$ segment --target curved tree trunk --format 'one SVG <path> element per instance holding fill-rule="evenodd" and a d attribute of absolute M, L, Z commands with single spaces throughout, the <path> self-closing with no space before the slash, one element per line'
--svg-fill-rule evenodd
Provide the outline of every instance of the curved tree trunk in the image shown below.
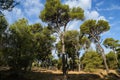
<path fill-rule="evenodd" d="M 109 73 L 109 69 L 106 61 L 106 57 L 104 51 L 104 50 L 100 44 L 99 40 L 92 34 L 91 35 L 95 40 L 97 43 L 97 45 L 99 49 L 101 52 L 104 63 L 106 69 L 107 75 Z"/>
<path fill-rule="evenodd" d="M 106 61 L 106 57 L 104 51 L 104 50 L 101 46 L 99 42 L 98 41 L 98 46 L 101 52 L 104 63 L 106 69 L 107 75 L 109 73 L 109 69 Z"/>

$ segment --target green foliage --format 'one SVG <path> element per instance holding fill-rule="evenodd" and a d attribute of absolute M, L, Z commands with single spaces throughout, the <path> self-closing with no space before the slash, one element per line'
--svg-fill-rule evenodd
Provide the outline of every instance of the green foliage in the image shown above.
<path fill-rule="evenodd" d="M 48 27 L 44 27 L 44 28 L 38 23 L 37 23 L 33 25 L 30 25 L 30 29 L 32 36 L 33 34 L 33 38 L 34 48 L 31 50 L 34 50 L 35 55 L 37 60 L 40 61 L 41 61 L 42 65 L 41 63 L 41 66 L 46 66 L 46 67 L 52 64 L 51 61 L 52 58 L 50 57 L 52 52 L 53 46 L 53 44 L 55 41 L 56 40 L 55 37 L 52 36 L 51 33 L 52 35 L 51 29 L 50 31 Z"/>
<path fill-rule="evenodd" d="M 78 19 L 79 21 L 79 19 L 83 20 L 84 18 L 84 11 L 79 7 L 75 8 L 75 7 L 71 9 L 70 10 L 69 14 L 72 20 L 73 19 Z"/>
<path fill-rule="evenodd" d="M 15 1 L 17 0 L 0 0 L 0 10 L 11 10 L 12 8 L 18 4 L 19 3 Z"/>
<path fill-rule="evenodd" d="M 83 66 L 85 71 L 94 71 L 96 69 L 101 67 L 102 63 L 103 62 L 101 56 L 100 58 L 100 54 L 99 54 L 94 51 L 89 51 L 87 52 L 83 55 L 81 59 L 82 63 Z"/>
<path fill-rule="evenodd" d="M 1 50 L 0 52 L 0 66 L 4 65 L 3 56 L 3 54 Z"/>
<path fill-rule="evenodd" d="M 107 21 L 101 20 L 95 21 L 97 20 L 88 20 L 84 22 L 80 27 L 81 33 L 84 34 L 88 35 L 90 39 L 94 42 L 96 42 L 98 40 L 99 42 L 100 38 L 100 34 L 102 34 L 104 32 L 108 31 L 110 28 L 109 23 Z"/>
<path fill-rule="evenodd" d="M 58 63 L 58 60 L 56 59 L 52 59 L 52 66 L 53 66 L 57 67 Z"/>
<path fill-rule="evenodd" d="M 97 32 L 99 30 L 98 34 L 100 34 L 109 30 L 110 28 L 110 26 L 108 22 L 103 20 L 98 20 L 97 25 L 96 23 Z"/>
<path fill-rule="evenodd" d="M 79 53 L 77 52 L 82 48 L 89 48 L 90 44 L 90 42 L 88 38 L 86 37 L 81 37 L 83 38 L 79 39 L 79 32 L 75 30 L 69 30 L 71 31 L 66 31 L 65 34 L 65 38 L 64 36 L 65 40 L 65 49 L 66 49 L 65 53 L 69 55 L 67 56 L 71 59 L 70 62 L 70 69 L 74 70 L 75 69 L 77 68 L 78 64 Z M 62 48 L 61 50 L 62 44 L 62 43 L 60 40 L 57 45 L 57 50 L 59 54 L 62 53 Z"/>
<path fill-rule="evenodd" d="M 116 52 L 119 47 L 120 47 L 119 40 L 115 40 L 112 38 L 106 38 L 104 42 L 105 43 L 103 43 L 106 48 L 109 48 L 113 50 L 115 59 L 116 60 L 116 64 L 119 68 L 119 62 L 117 57 L 118 57 L 117 53 Z"/>
<path fill-rule="evenodd" d="M 76 53 L 76 49 L 78 51 L 80 49 L 79 42 L 79 32 L 75 30 L 70 30 L 72 31 L 66 31 L 65 34 L 65 42 L 66 48 L 66 52 L 70 58 L 73 54 L 74 54 L 78 55 Z"/>
<path fill-rule="evenodd" d="M 83 48 L 85 50 L 89 48 L 91 43 L 89 39 L 85 36 L 83 36 L 83 37 L 79 39 L 79 44 L 80 42 L 81 48 Z"/>
<path fill-rule="evenodd" d="M 116 69 L 117 67 L 116 58 L 115 60 L 115 55 L 114 54 L 116 53 L 112 52 L 109 52 L 106 56 L 109 68 L 112 69 Z"/>
<path fill-rule="evenodd" d="M 40 24 L 37 23 L 33 25 L 28 25 L 28 21 L 27 20 L 23 18 L 24 19 L 21 19 L 17 21 L 11 25 L 10 26 L 10 27 L 7 33 L 5 34 L 7 35 L 5 39 L 5 42 L 4 42 L 6 45 L 3 51 L 4 55 L 4 57 L 8 65 L 13 69 L 18 70 L 22 70 L 20 69 L 26 70 L 31 69 L 32 63 L 34 60 L 35 59 L 42 60 L 42 61 L 49 58 L 50 53 L 51 55 L 52 46 L 53 48 L 53 43 L 55 40 L 56 39 L 52 36 L 51 35 L 51 31 L 46 27 L 43 28 Z"/>
<path fill-rule="evenodd" d="M 41 13 L 40 18 L 44 21 L 49 23 L 47 24 L 50 24 L 54 26 L 56 27 L 54 28 L 58 27 L 63 26 L 65 21 L 69 21 L 67 19 L 69 17 L 65 14 L 68 14 L 69 9 L 67 5 L 62 5 L 60 1 L 61 0 L 47 0 L 46 5 L 45 3 L 45 8 Z M 52 11 L 52 12 L 49 11 L 53 10 Z M 65 17 L 66 19 L 64 19 Z"/>
<path fill-rule="evenodd" d="M 62 68 L 62 58 L 59 58 L 58 61 L 57 67 L 60 71 Z"/>
<path fill-rule="evenodd" d="M 73 69 L 77 68 L 78 64 L 78 60 L 79 54 L 78 52 L 81 48 L 88 49 L 90 45 L 90 42 L 88 38 L 86 37 L 81 37 L 83 38 L 79 39 L 79 32 L 75 30 L 69 30 L 71 31 L 66 31 L 65 34 L 65 49 L 66 49 L 65 53 L 69 55 L 67 56 L 71 59 L 70 62 L 70 68 Z M 60 40 L 57 45 L 57 50 L 59 54 L 62 53 L 62 48 L 61 50 L 62 44 Z"/>
<path fill-rule="evenodd" d="M 77 19 L 82 20 L 84 17 L 84 11 L 80 8 L 76 8 L 70 9 L 69 6 L 61 3 L 60 0 L 47 0 L 45 6 L 45 7 L 42 12 L 41 11 L 40 17 L 42 20 L 43 21 L 48 23 L 49 28 L 53 30 L 53 32 L 57 32 L 59 36 L 60 36 L 59 34 L 61 34 L 61 38 L 60 38 L 61 42 L 59 42 L 63 44 L 61 45 L 62 51 L 63 55 L 64 54 L 66 53 L 64 52 L 68 50 L 65 50 L 65 44 L 64 37 L 65 39 L 64 34 L 65 30 L 66 32 L 66 27 L 69 22 L 75 19 Z M 66 70 L 65 68 L 66 62 L 64 61 L 64 57 L 63 59 L 63 74 L 66 74 Z M 62 27 L 63 27 L 63 29 L 59 29 Z M 51 11 L 52 9 L 52 13 Z"/>
<path fill-rule="evenodd" d="M 66 49 L 65 53 L 67 53 L 70 58 L 72 54 L 75 54 L 77 48 L 78 51 L 80 49 L 79 40 L 79 32 L 75 30 L 70 30 L 72 31 L 66 31 L 65 34 L 65 38 L 64 36 L 65 40 L 65 43 L 66 47 L 65 45 Z M 63 52 L 62 51 L 61 46 L 62 48 L 62 43 L 60 40 L 57 45 L 58 54 L 59 53 Z"/>
<path fill-rule="evenodd" d="M 118 62 L 118 68 L 120 68 L 120 47 L 117 49 L 116 50 Z"/>
<path fill-rule="evenodd" d="M 77 64 L 78 64 L 77 60 L 79 56 L 78 50 L 79 51 L 80 50 L 79 39 L 79 32 L 75 30 L 70 30 L 72 31 L 66 31 L 65 34 L 65 38 L 64 36 L 65 40 L 65 47 L 66 51 L 65 51 L 67 55 L 68 53 L 68 56 L 71 60 L 71 62 L 69 66 L 71 67 L 69 68 L 73 70 L 77 69 Z"/>
<path fill-rule="evenodd" d="M 35 31 L 33 30 L 32 32 L 34 31 L 34 33 L 32 33 L 34 36 L 35 47 L 37 48 L 34 48 L 36 53 L 37 53 L 36 57 L 37 55 L 37 59 L 44 61 L 47 57 L 48 56 L 51 54 L 51 50 L 53 49 L 53 41 L 54 43 L 56 39 L 54 38 L 56 37 L 51 36 L 51 31 L 46 27 L 44 28 L 38 29 Z M 37 33 L 37 30 L 41 30 L 39 31 Z M 32 26 L 34 27 L 36 26 Z M 32 28 L 34 29 L 36 28 Z"/>
<path fill-rule="evenodd" d="M 59 30 L 60 28 L 60 27 L 64 26 L 64 28 L 65 28 L 67 24 L 70 20 L 77 19 L 83 19 L 84 17 L 84 11 L 80 8 L 76 8 L 70 9 L 68 5 L 62 4 L 61 4 L 60 0 L 47 0 L 45 6 L 44 10 L 41 12 L 40 17 L 43 21 L 48 23 L 50 26 L 54 28 L 54 30 Z M 51 11 L 52 9 L 52 13 Z"/>
<path fill-rule="evenodd" d="M 28 28 L 28 23 L 26 19 L 21 19 L 17 21 L 11 25 L 9 30 L 10 34 L 8 34 L 6 40 L 7 38 L 7 43 L 6 41 L 7 45 L 6 48 L 4 50 L 5 53 L 4 54 L 5 57 L 7 62 L 10 67 L 16 70 L 19 70 L 23 68 L 26 70 L 26 69 L 31 63 L 34 57 L 33 57 L 34 55 L 32 50 L 33 46 L 32 41 L 32 35 L 30 33 L 29 26 Z"/>
<path fill-rule="evenodd" d="M 119 45 L 119 40 L 115 40 L 112 38 L 107 38 L 105 39 L 103 44 L 104 44 L 106 48 L 115 49 L 113 50 L 117 49 L 118 46 L 119 48 L 120 43 Z"/>
<path fill-rule="evenodd" d="M 88 20 L 84 22 L 80 27 L 81 33 L 86 34 L 88 34 L 92 32 L 91 30 L 93 29 L 93 31 L 96 27 L 96 20 Z"/>
<path fill-rule="evenodd" d="M 4 33 L 7 28 L 8 24 L 4 16 L 0 16 L 0 36 Z"/>
<path fill-rule="evenodd" d="M 97 20 L 86 20 L 80 27 L 80 32 L 84 35 L 90 39 L 90 41 L 94 42 L 96 44 L 96 48 L 97 52 L 102 54 L 102 57 L 106 68 L 107 74 L 109 71 L 109 69 L 107 64 L 106 59 L 104 52 L 104 50 L 101 45 L 100 42 L 101 34 L 109 30 L 110 28 L 109 23 L 107 21 L 101 20 L 95 21 Z"/>
<path fill-rule="evenodd" d="M 118 60 L 118 66 L 120 69 L 120 53 L 116 53 L 118 54 L 118 58 L 117 56 Z"/>
<path fill-rule="evenodd" d="M 5 43 L 4 45 L 6 35 L 5 34 L 5 30 L 7 29 L 8 25 L 8 24 L 4 16 L 0 16 L 0 65 L 2 65 L 6 64 L 6 63 L 3 56 L 3 51 L 4 47 Z"/>

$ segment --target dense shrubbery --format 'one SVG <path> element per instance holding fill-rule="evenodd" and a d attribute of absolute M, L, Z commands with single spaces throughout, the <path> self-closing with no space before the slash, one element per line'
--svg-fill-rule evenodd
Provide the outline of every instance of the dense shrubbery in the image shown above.
<path fill-rule="evenodd" d="M 51 51 L 53 46 L 52 44 L 55 40 L 55 38 L 51 36 L 51 31 L 45 27 L 43 28 L 40 24 L 28 25 L 28 23 L 26 19 L 21 19 L 17 21 L 11 25 L 10 25 L 9 29 L 5 32 L 5 30 L 0 33 L 4 33 L 6 34 L 0 34 L 4 36 L 2 36 L 1 35 L 0 40 L 3 40 L 0 46 L 1 46 L 1 51 L 0 56 L 1 66 L 3 62 L 4 63 L 8 63 L 7 64 L 11 69 L 18 70 L 30 70 L 32 65 L 32 63 L 34 60 L 35 59 L 41 60 L 42 61 L 46 60 L 49 55 L 51 55 Z M 7 30 L 7 27 L 6 28 Z M 44 49 L 46 50 L 43 50 Z"/>
<path fill-rule="evenodd" d="M 95 69 L 99 69 L 102 68 L 100 67 L 104 65 L 102 65 L 103 61 L 100 54 L 99 54 L 94 51 L 88 51 L 82 56 L 81 61 L 82 66 L 83 64 L 83 69 L 86 71 L 94 71 Z"/>

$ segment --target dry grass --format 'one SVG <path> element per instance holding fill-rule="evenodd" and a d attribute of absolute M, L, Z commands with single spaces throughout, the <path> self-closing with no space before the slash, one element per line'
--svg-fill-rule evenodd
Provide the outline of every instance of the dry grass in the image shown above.
<path fill-rule="evenodd" d="M 106 71 L 101 69 L 97 69 L 97 70 L 94 71 L 96 72 L 89 72 L 79 71 L 81 72 L 73 71 L 69 71 L 67 77 L 68 75 L 68 80 L 120 80 L 119 78 L 120 78 L 118 74 L 117 74 L 115 70 L 110 70 L 110 75 L 109 73 L 110 76 L 107 75 Z M 41 79 L 39 80 L 63 80 L 63 76 L 61 71 L 57 70 L 55 71 L 51 70 L 39 69 L 33 69 L 33 71 L 39 73 L 43 73 L 41 74 L 42 78 L 40 76 Z M 42 76 L 46 75 L 46 78 Z"/>
<path fill-rule="evenodd" d="M 57 70 L 55 71 L 51 70 L 39 69 L 41 68 L 37 69 L 39 68 L 35 68 L 31 70 L 33 71 L 31 72 L 26 72 L 24 75 L 20 76 L 17 75 L 17 77 L 14 73 L 14 75 L 9 75 L 12 73 L 9 71 L 0 71 L 0 76 L 3 76 L 1 77 L 0 78 L 0 80 L 65 80 L 63 76 L 61 71 Z M 98 69 L 100 70 L 96 70 L 96 72 L 91 72 L 93 73 L 81 71 L 80 72 L 70 71 L 68 72 L 67 79 L 70 80 L 120 80 L 120 79 L 119 75 L 114 71 L 116 70 L 110 70 L 110 72 L 109 76 L 107 75 L 105 70 L 104 70 Z"/>

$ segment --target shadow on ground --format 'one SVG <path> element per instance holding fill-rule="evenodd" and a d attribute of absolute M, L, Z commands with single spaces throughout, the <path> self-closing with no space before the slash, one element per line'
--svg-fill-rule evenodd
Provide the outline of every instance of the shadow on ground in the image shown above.
<path fill-rule="evenodd" d="M 8 70 L 6 71 L 0 71 L 0 80 L 63 80 L 63 75 L 61 74 L 54 74 L 50 72 L 22 72 L 24 71 L 20 72 L 15 72 Z M 95 74 L 69 74 L 67 78 L 69 78 L 66 80 L 120 80 L 120 77 L 119 77 L 116 75 L 112 73 L 107 74 L 110 76 L 104 76 L 102 79 L 99 75 Z"/>

